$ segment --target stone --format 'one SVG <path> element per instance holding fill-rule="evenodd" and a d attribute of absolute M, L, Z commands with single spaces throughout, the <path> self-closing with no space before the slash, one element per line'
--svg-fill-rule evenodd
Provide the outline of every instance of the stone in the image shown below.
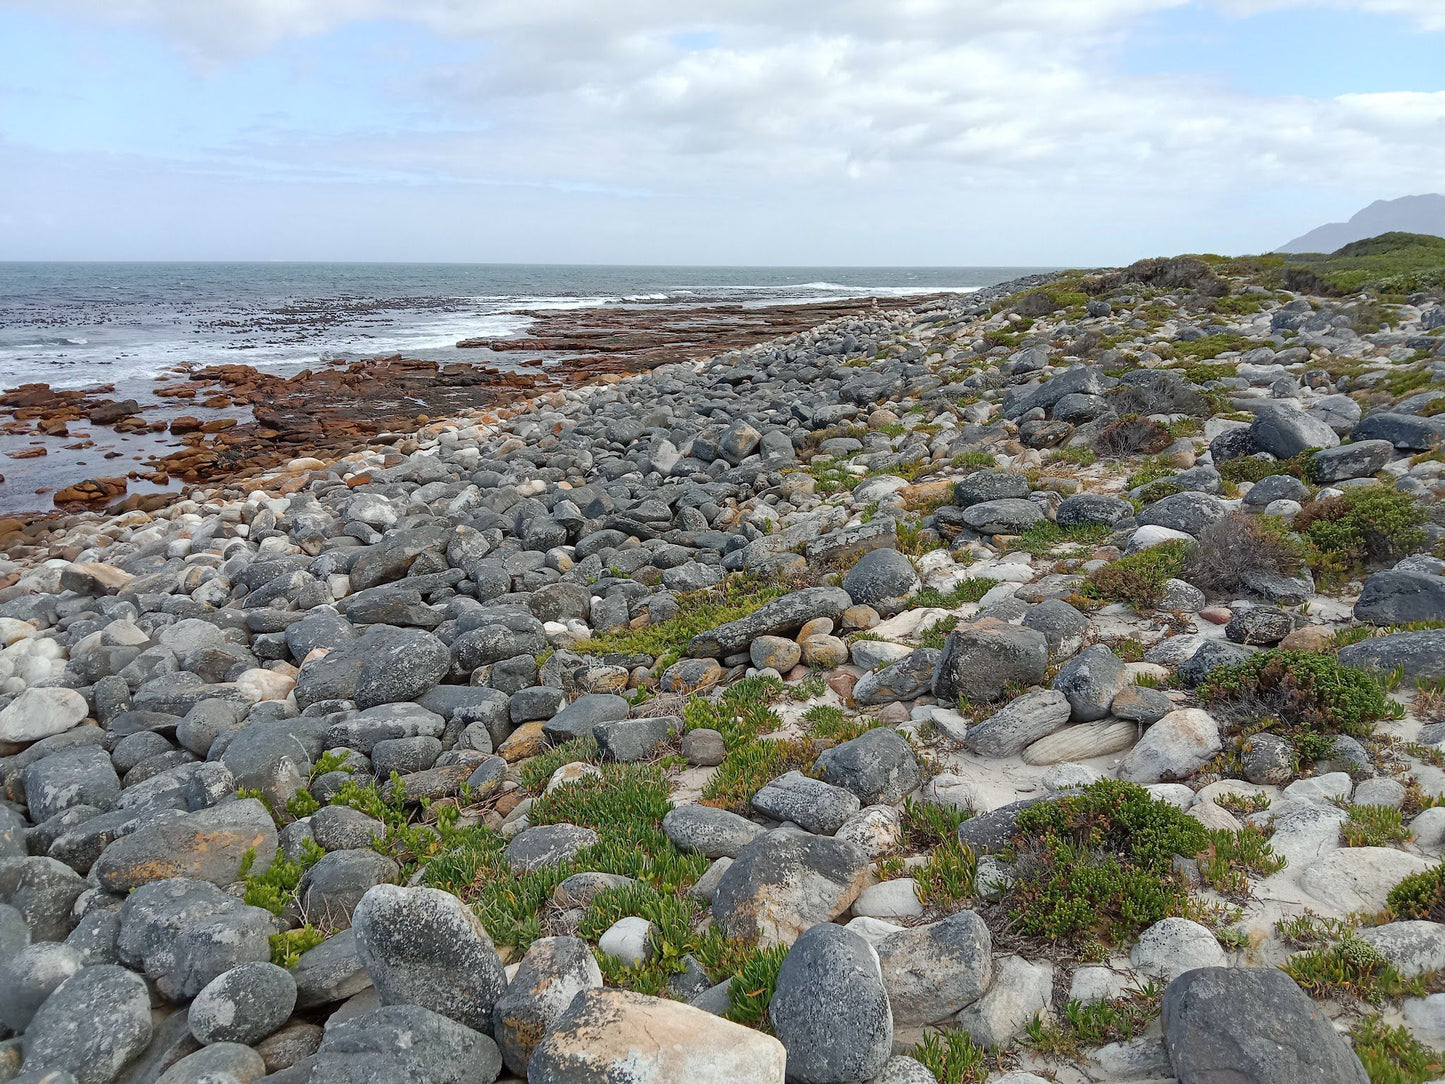
<path fill-rule="evenodd" d="M 790 821 L 809 832 L 830 837 L 850 817 L 861 809 L 859 797 L 847 790 L 821 780 L 808 777 L 797 771 L 790 771 L 766 784 L 752 798 L 753 808 L 777 821 Z"/>
<path fill-rule="evenodd" d="M 1355 935 L 1374 947 L 1407 979 L 1445 969 L 1445 924 L 1420 920 L 1404 920 L 1359 929 Z"/>
<path fill-rule="evenodd" d="M 884 919 L 916 917 L 923 915 L 923 906 L 918 897 L 917 884 L 913 878 L 902 877 L 883 881 L 863 889 L 852 906 L 852 913 L 856 916 Z"/>
<path fill-rule="evenodd" d="M 297 1006 L 304 1009 L 340 1001 L 372 986 L 371 981 L 357 953 L 354 931 L 349 928 L 331 936 L 315 947 L 302 954 L 292 973 L 297 985 Z"/>
<path fill-rule="evenodd" d="M 864 554 L 847 574 L 841 584 L 854 603 L 871 606 L 883 616 L 888 616 L 905 607 L 907 599 L 921 587 L 921 581 L 910 559 L 894 549 L 880 548 Z"/>
<path fill-rule="evenodd" d="M 1263 509 L 1276 500 L 1292 500 L 1300 503 L 1308 498 L 1309 490 L 1305 483 L 1292 475 L 1284 474 L 1268 475 L 1254 483 L 1245 495 L 1243 501 L 1245 507 Z"/>
<path fill-rule="evenodd" d="M 904 1055 L 896 1055 L 888 1060 L 879 1074 L 865 1084 L 937 1084 L 937 1079 L 932 1072 L 914 1058 Z"/>
<path fill-rule="evenodd" d="M 821 923 L 804 932 L 792 945 L 778 972 L 776 988 L 767 1012 L 775 1033 L 787 1052 L 787 1079 L 804 1084 L 841 1084 L 874 1076 L 882 1070 L 892 1053 L 893 1020 L 876 953 L 866 940 L 851 931 L 829 923 Z"/>
<path fill-rule="evenodd" d="M 855 843 L 780 827 L 746 844 L 721 876 L 713 899 L 712 912 L 719 928 L 731 937 L 757 937 L 765 946 L 792 942 L 805 930 L 821 922 L 829 922 L 846 911 L 864 885 L 870 866 L 867 853 Z"/>
<path fill-rule="evenodd" d="M 578 994 L 531 1053 L 526 1072 L 527 1084 L 624 1084 L 635 1080 L 659 1084 L 783 1084 L 786 1053 L 779 1040 L 691 1006 L 622 989 L 587 989 Z"/>
<path fill-rule="evenodd" d="M 308 868 L 297 886 L 297 901 L 303 915 L 311 924 L 329 928 L 338 928 L 349 924 L 354 910 L 367 891 L 377 885 L 394 881 L 401 871 L 395 860 L 370 849 L 355 849 L 330 852 Z"/>
<path fill-rule="evenodd" d="M 1167 496 L 1146 506 L 1136 517 L 1141 527 L 1155 526 L 1181 532 L 1186 535 L 1197 536 L 1206 527 L 1225 518 L 1229 513 L 1228 506 L 1220 499 L 1211 495 L 1194 491 L 1187 491 Z"/>
<path fill-rule="evenodd" d="M 98 811 L 110 810 L 119 795 L 120 783 L 109 757 L 101 747 L 87 744 L 60 750 L 28 764 L 20 773 L 31 818 L 38 824 L 46 821 L 72 807 L 88 806 Z"/>
<path fill-rule="evenodd" d="M 492 1011 L 507 984 L 504 969 L 489 935 L 471 912 L 455 895 L 436 889 L 378 885 L 368 890 L 356 907 L 352 922 L 357 954 L 385 1004 L 419 1005 L 479 1032 L 489 1032 L 492 1026 Z"/>
<path fill-rule="evenodd" d="M 1215 937 L 1205 926 L 1184 918 L 1168 917 L 1145 929 L 1130 951 L 1130 963 L 1138 973 L 1168 981 L 1189 970 L 1206 967 L 1223 967 L 1227 963 L 1225 952 Z"/>
<path fill-rule="evenodd" d="M 1201 709 L 1185 708 L 1171 712 L 1146 730 L 1143 736 L 1121 762 L 1118 778 L 1137 783 L 1151 783 L 1185 778 L 1197 771 L 1205 762 L 1222 748 L 1219 725 L 1213 717 Z"/>
<path fill-rule="evenodd" d="M 1030 744 L 1022 753 L 1022 758 L 1026 764 L 1042 766 L 1093 758 L 1128 749 L 1136 743 L 1139 727 L 1133 722 L 1106 718 L 1095 722 L 1070 725 Z"/>
<path fill-rule="evenodd" d="M 494 1008 L 492 1033 L 499 1047 L 506 1067 L 516 1074 L 525 1075 L 531 1053 L 582 991 L 602 988 L 603 978 L 591 949 L 586 942 L 574 937 L 545 937 L 533 942 Z"/>
<path fill-rule="evenodd" d="M 1331 448 L 1339 444 L 1339 437 L 1325 421 L 1313 415 L 1294 408 L 1281 407 L 1260 412 L 1249 428 L 1250 437 L 1256 447 L 1273 455 L 1278 459 L 1288 459 L 1314 448 Z"/>
<path fill-rule="evenodd" d="M 1048 643 L 1044 635 L 1036 630 L 985 620 L 971 625 L 963 626 L 949 633 L 933 678 L 933 692 L 939 699 L 950 702 L 962 697 L 974 702 L 998 700 L 1009 686 L 1025 687 L 1042 682 L 1048 663 Z"/>
<path fill-rule="evenodd" d="M 109 843 L 90 872 L 109 891 L 124 892 L 150 882 L 179 877 L 199 879 L 220 885 L 236 881 L 243 862 L 249 862 L 252 874 L 265 873 L 277 853 L 277 836 L 274 821 L 261 801 L 248 797 L 168 819 L 155 821 Z"/>
<path fill-rule="evenodd" d="M 1061 527 L 1097 525 L 1113 528 L 1119 521 L 1134 516 L 1134 508 L 1128 501 L 1102 494 L 1085 493 L 1067 497 L 1059 505 L 1056 511 L 1055 521 Z"/>
<path fill-rule="evenodd" d="M 1053 968 L 1048 962 L 1030 962 L 1017 955 L 995 957 L 993 981 L 985 994 L 955 1016 L 953 1025 L 968 1033 L 975 1042 L 992 1049 L 1004 1049 L 1037 1017 L 1051 1015 Z"/>
<path fill-rule="evenodd" d="M 18 1034 L 25 1031 L 36 1011 L 56 988 L 81 969 L 83 962 L 79 953 L 68 945 L 56 942 L 39 942 L 20 949 L 0 962 L 0 1023 Z"/>
<path fill-rule="evenodd" d="M 1116 694 L 1110 706 L 1110 713 L 1118 718 L 1148 725 L 1158 721 L 1174 709 L 1173 699 L 1160 690 L 1140 685 L 1127 685 Z"/>
<path fill-rule="evenodd" d="M 267 1071 L 264 1059 L 259 1053 L 244 1045 L 230 1042 L 221 1042 L 201 1049 L 182 1057 L 161 1074 L 155 1084 L 192 1084 L 197 1081 L 209 1082 L 216 1081 L 226 1084 L 251 1084 L 264 1078 Z"/>
<path fill-rule="evenodd" d="M 826 750 L 817 759 L 813 769 L 822 780 L 850 791 L 865 805 L 899 803 L 922 783 L 920 769 L 912 748 L 897 732 L 887 727 L 875 727 L 857 737 Z"/>
<path fill-rule="evenodd" d="M 1225 636 L 1229 641 L 1240 644 L 1259 646 L 1271 646 L 1277 644 L 1293 630 L 1293 617 L 1284 611 L 1268 607 L 1257 607 L 1234 613 L 1225 627 Z"/>
<path fill-rule="evenodd" d="M 1017 755 L 1034 742 L 1058 731 L 1068 724 L 1072 709 L 1064 693 L 1050 689 L 1024 694 L 1012 700 L 1002 709 L 967 730 L 964 745 L 970 752 L 990 758 L 1005 758 Z"/>
<path fill-rule="evenodd" d="M 381 1081 L 433 1081 L 448 1084 L 492 1084 L 501 1072 L 501 1056 L 495 1043 L 487 1036 L 418 1005 L 389 1005 L 358 1013 L 342 1020 L 329 1022 L 308 1078 L 309 1084 L 376 1084 Z"/>
<path fill-rule="evenodd" d="M 581 851 L 596 844 L 599 840 L 596 832 L 590 829 L 565 823 L 544 825 L 526 829 L 513 838 L 504 852 L 504 857 L 512 872 L 523 873 L 549 866 L 559 865 L 569 860 Z"/>
<path fill-rule="evenodd" d="M 1244 778 L 1251 783 L 1265 785 L 1284 786 L 1290 783 L 1295 774 L 1296 750 L 1290 742 L 1269 733 L 1257 733 L 1246 738 L 1241 747 L 1241 757 Z"/>
<path fill-rule="evenodd" d="M 1398 668 L 1406 679 L 1413 681 L 1418 679 L 1433 680 L 1445 678 L 1445 629 L 1431 629 L 1426 631 L 1398 633 L 1368 638 L 1341 648 L 1338 653 L 1339 661 L 1347 665 L 1382 673 L 1388 673 Z"/>
<path fill-rule="evenodd" d="M 791 634 L 813 619 L 821 617 L 837 618 L 854 603 L 846 591 L 835 587 L 810 587 L 770 601 L 749 615 L 698 635 L 689 643 L 687 655 L 697 658 L 722 658 L 746 649 L 757 636 Z"/>
<path fill-rule="evenodd" d="M 0 742 L 26 743 L 63 733 L 79 725 L 87 717 L 89 710 L 84 697 L 72 689 L 57 687 L 31 687 L 23 690 L 0 711 Z"/>
<path fill-rule="evenodd" d="M 407 629 L 387 640 L 374 645 L 362 663 L 352 699 L 363 709 L 378 705 L 414 701 L 442 680 L 451 664 L 451 651 L 431 633 L 416 629 Z"/>
<path fill-rule="evenodd" d="M 1017 534 L 1042 521 L 1046 518 L 1040 505 L 1025 499 L 1001 499 L 976 503 L 964 509 L 962 519 L 966 525 L 982 534 Z"/>
<path fill-rule="evenodd" d="M 1054 661 L 1071 657 L 1081 648 L 1090 623 L 1088 618 L 1074 607 L 1061 599 L 1051 598 L 1029 607 L 1023 619 L 1023 626 L 1043 633 L 1047 641 L 1049 657 Z"/>
<path fill-rule="evenodd" d="M 628 967 L 638 967 L 652 957 L 651 935 L 653 931 L 652 923 L 643 917 L 630 916 L 619 919 L 598 938 L 598 947 L 601 952 Z"/>
<path fill-rule="evenodd" d="M 1388 570 L 1374 573 L 1367 578 L 1362 592 L 1353 609 L 1355 620 L 1381 626 L 1445 620 L 1445 576 L 1409 571 Z"/>
<path fill-rule="evenodd" d="M 1421 858 L 1392 848 L 1376 847 L 1345 847 L 1327 854 L 1309 863 L 1300 872 L 1300 886 L 1305 892 L 1333 911 L 1344 913 L 1356 911 L 1377 911 L 1384 908 L 1388 891 L 1407 875 L 1426 871 L 1432 864 Z"/>
<path fill-rule="evenodd" d="M 692 766 L 711 767 L 721 764 L 726 757 L 726 746 L 722 735 L 718 731 L 708 728 L 698 728 L 684 733 L 681 742 L 682 754 Z"/>
<path fill-rule="evenodd" d="M 1380 411 L 1365 415 L 1351 432 L 1352 443 L 1378 440 L 1388 442 L 1395 448 L 1410 451 L 1428 451 L 1445 440 L 1445 420 L 1438 417 L 1427 417 L 1384 411 Z"/>
<path fill-rule="evenodd" d="M 1372 477 L 1388 463 L 1393 456 L 1395 448 L 1389 440 L 1370 440 L 1366 439 L 1321 450 L 1315 453 L 1312 459 L 1315 480 L 1323 486 L 1351 479 Z"/>
<path fill-rule="evenodd" d="M 682 729 L 683 719 L 675 716 L 650 716 L 636 719 L 626 719 L 597 724 L 592 730 L 603 758 L 622 763 L 631 763 L 648 759 L 676 733 Z"/>
<path fill-rule="evenodd" d="M 297 984 L 289 971 L 269 962 L 254 962 L 241 965 L 220 975 L 205 986 L 191 1003 L 187 1017 L 191 1032 L 200 1043 L 237 1043 L 253 1046 L 282 1026 L 291 1015 L 297 999 Z"/>
<path fill-rule="evenodd" d="M 551 741 L 560 743 L 576 738 L 591 736 L 598 725 L 626 719 L 630 712 L 630 705 L 623 697 L 609 693 L 591 693 L 582 695 L 545 721 L 543 725 L 543 733 Z"/>
<path fill-rule="evenodd" d="M 1239 968 L 1208 967 L 1189 971 L 1170 982 L 1163 996 L 1164 1043 L 1180 1084 L 1338 1084 L 1367 1084 L 1369 1079 L 1354 1052 L 1325 1015 L 1285 973 L 1273 967 Z"/>
<path fill-rule="evenodd" d="M 149 996 L 143 979 L 115 964 L 84 967 L 59 986 L 43 1003 L 33 1017 L 26 1032 L 22 1070 L 28 1073 L 45 1071 L 70 1073 L 79 1084 L 107 1084 L 116 1079 L 127 1063 L 139 1056 L 153 1036 Z"/>
<path fill-rule="evenodd" d="M 853 687 L 853 700 L 861 706 L 871 706 L 912 700 L 931 691 L 934 674 L 941 652 L 930 648 L 922 648 L 910 652 L 890 665 L 864 674 Z"/>
<path fill-rule="evenodd" d="M 685 852 L 701 854 L 709 858 L 736 857 L 743 847 L 767 831 L 761 826 L 725 809 L 689 803 L 674 806 L 663 818 L 662 828 L 673 844 Z"/>
<path fill-rule="evenodd" d="M 798 664 L 802 656 L 801 646 L 795 641 L 787 637 L 771 636 L 760 636 L 753 641 L 749 648 L 750 658 L 753 666 L 759 669 L 769 668 L 785 674 Z"/>
<path fill-rule="evenodd" d="M 699 659 L 682 659 L 666 669 L 659 682 L 662 691 L 682 695 L 700 692 L 714 687 L 723 679 L 725 671 L 714 658 Z"/>
<path fill-rule="evenodd" d="M 891 933 L 878 942 L 877 951 L 895 1025 L 921 1025 L 941 1022 L 981 998 L 993 981 L 992 942 L 987 926 L 975 912 L 965 909 L 937 922 Z"/>
<path fill-rule="evenodd" d="M 1105 717 L 1116 694 L 1132 683 L 1133 678 L 1126 665 L 1104 644 L 1095 644 L 1084 649 L 1061 668 L 1052 685 L 1054 690 L 1063 694 L 1070 705 L 1072 722 L 1092 722 Z"/>

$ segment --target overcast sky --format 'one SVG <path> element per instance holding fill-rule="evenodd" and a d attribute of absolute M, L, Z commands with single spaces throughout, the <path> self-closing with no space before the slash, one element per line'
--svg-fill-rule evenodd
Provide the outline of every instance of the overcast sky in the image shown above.
<path fill-rule="evenodd" d="M 1100 264 L 1177 251 L 1259 252 L 1378 199 L 1445 188 L 1445 0 L 342 0 L 0 0 L 0 259 L 265 259 L 852 265 Z"/>

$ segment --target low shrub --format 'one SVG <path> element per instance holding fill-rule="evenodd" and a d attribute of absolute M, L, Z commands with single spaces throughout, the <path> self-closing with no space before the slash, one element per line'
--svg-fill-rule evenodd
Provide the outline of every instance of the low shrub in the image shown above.
<path fill-rule="evenodd" d="M 1425 1046 L 1413 1037 L 1405 1027 L 1386 1025 L 1380 1015 L 1375 1014 L 1360 1021 L 1350 1032 L 1355 1051 L 1373 1084 L 1424 1084 L 1439 1079 L 1445 1072 L 1445 1060 L 1440 1053 Z"/>
<path fill-rule="evenodd" d="M 1216 668 L 1198 688 L 1201 701 L 1233 723 L 1269 718 L 1278 721 L 1273 731 L 1290 737 L 1348 735 L 1359 738 L 1372 735 L 1375 721 L 1400 715 L 1402 708 L 1388 699 L 1378 680 L 1369 673 L 1340 663 L 1331 656 L 1314 652 L 1272 650 L 1257 654 L 1239 664 Z"/>
<path fill-rule="evenodd" d="M 1063 944 L 1086 955 L 1100 956 L 1108 946 L 1128 941 L 1161 918 L 1195 912 L 1186 886 L 1173 869 L 1174 856 L 1194 857 L 1206 847 L 1210 837 L 1201 823 L 1137 785 L 1103 779 L 1074 794 L 1034 805 L 1019 813 L 1017 832 L 1012 841 L 1014 882 L 1004 892 L 1003 903 L 1011 928 L 1023 936 Z"/>
<path fill-rule="evenodd" d="M 1421 526 L 1427 518 L 1425 510 L 1409 495 L 1384 485 L 1346 488 L 1340 495 L 1316 500 L 1304 506 L 1294 519 L 1294 529 L 1303 535 L 1315 551 L 1313 563 L 1326 573 L 1341 574 L 1366 566 L 1391 561 L 1423 545 L 1426 538 Z"/>
<path fill-rule="evenodd" d="M 1156 609 L 1162 598 L 1166 582 L 1181 575 L 1188 559 L 1190 544 L 1183 541 L 1171 541 L 1126 555 L 1090 573 L 1080 591 L 1087 597 L 1112 602 L 1126 602 L 1142 613 Z"/>
<path fill-rule="evenodd" d="M 1172 444 L 1172 438 L 1165 426 L 1138 415 L 1126 415 L 1104 426 L 1092 439 L 1092 447 L 1100 457 L 1117 459 L 1146 454 L 1157 454 Z"/>
<path fill-rule="evenodd" d="M 1400 809 L 1388 805 L 1350 805 L 1345 823 L 1341 827 L 1341 841 L 1343 845 L 1353 847 L 1387 847 L 1408 842 L 1413 838 L 1406 826 Z"/>
<path fill-rule="evenodd" d="M 1182 571 L 1182 578 L 1209 594 L 1233 593 L 1246 586 L 1248 579 L 1256 575 L 1293 575 L 1305 564 L 1306 548 L 1277 518 L 1234 513 L 1207 526 L 1200 532 L 1197 546 L 1191 548 Z"/>
<path fill-rule="evenodd" d="M 1425 919 L 1437 922 L 1445 922 L 1445 861 L 1429 870 L 1406 876 L 1387 895 L 1387 907 L 1392 915 L 1404 919 Z"/>

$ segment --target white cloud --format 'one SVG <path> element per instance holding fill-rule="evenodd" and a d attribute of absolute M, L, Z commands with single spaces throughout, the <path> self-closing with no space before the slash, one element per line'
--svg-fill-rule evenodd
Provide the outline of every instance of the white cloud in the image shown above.
<path fill-rule="evenodd" d="M 302 132 L 277 132 L 243 145 L 200 148 L 186 167 L 229 175 L 400 184 L 479 184 L 596 191 L 679 200 L 814 199 L 843 208 L 923 189 L 930 209 L 1001 195 L 1018 201 L 1099 197 L 1115 208 L 1145 210 L 1276 184 L 1389 194 L 1440 187 L 1445 179 L 1445 93 L 1349 95 L 1337 99 L 1243 94 L 1202 80 L 1120 75 L 1116 52 L 1140 18 L 1199 2 L 1242 16 L 1280 7 L 1339 7 L 1407 19 L 1423 29 L 1445 29 L 1445 0 L 786 0 L 610 0 L 171 0 L 8 0 L 10 5 L 152 28 L 220 78 L 234 59 L 361 20 L 388 19 L 416 23 L 450 39 L 486 43 L 477 62 L 438 67 L 404 89 L 436 123 L 413 131 L 368 131 L 322 141 Z M 686 48 L 701 32 L 714 47 Z"/>

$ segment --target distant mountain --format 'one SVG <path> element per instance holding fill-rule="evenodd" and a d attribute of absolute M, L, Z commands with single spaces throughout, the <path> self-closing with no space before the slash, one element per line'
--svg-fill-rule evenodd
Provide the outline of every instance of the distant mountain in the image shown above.
<path fill-rule="evenodd" d="M 1378 200 L 1354 215 L 1348 222 L 1328 224 L 1317 228 L 1275 250 L 1282 253 L 1331 253 L 1347 244 L 1384 233 L 1399 232 L 1445 236 L 1445 195 L 1427 194 L 1388 200 Z"/>

